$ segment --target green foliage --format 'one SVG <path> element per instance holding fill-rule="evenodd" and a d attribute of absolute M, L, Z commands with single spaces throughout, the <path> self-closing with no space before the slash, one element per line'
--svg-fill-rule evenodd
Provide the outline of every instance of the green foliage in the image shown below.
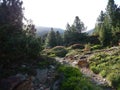
<path fill-rule="evenodd" d="M 107 76 L 107 72 L 104 70 L 103 69 L 100 73 L 100 74 L 102 77 L 106 77 Z"/>
<path fill-rule="evenodd" d="M 57 46 L 55 47 L 50 51 L 53 53 L 57 56 L 60 57 L 64 57 L 67 53 L 67 49 L 66 51 L 65 47 L 61 46 Z"/>
<path fill-rule="evenodd" d="M 6 65 L 10 63 L 13 63 L 19 61 L 23 61 L 27 59 L 32 59 L 38 56 L 41 50 L 41 39 L 36 37 L 34 33 L 35 33 L 35 28 L 33 24 L 31 23 L 27 24 L 29 25 L 24 25 L 24 28 L 23 25 L 23 12 L 22 3 L 24 3 L 20 0 L 3 0 L 1 1 L 0 2 L 0 32 L 0 62 L 3 62 L 0 64 Z M 8 14 L 9 12 L 9 16 Z"/>
<path fill-rule="evenodd" d="M 99 68 L 95 66 L 91 66 L 90 68 L 95 74 L 99 74 L 100 70 Z"/>
<path fill-rule="evenodd" d="M 67 25 L 66 29 L 64 33 L 64 39 L 63 37 L 64 45 L 68 46 L 66 45 L 71 45 L 77 43 L 86 43 L 88 38 L 87 39 L 87 34 L 86 33 L 82 33 L 83 30 L 85 30 L 84 23 L 80 20 L 78 16 L 76 16 L 74 22 L 71 26 L 68 24 Z"/>
<path fill-rule="evenodd" d="M 90 69 L 95 73 L 99 73 L 102 77 L 106 77 L 108 81 L 109 79 L 110 83 L 108 84 L 114 87 L 119 87 L 120 77 L 120 68 L 119 70 L 120 66 L 120 56 L 119 58 L 120 53 L 119 52 L 118 54 L 119 50 L 116 50 L 114 51 L 109 54 L 104 53 L 100 53 L 96 54 L 89 59 L 90 65 Z"/>
<path fill-rule="evenodd" d="M 107 77 L 108 80 L 111 81 L 110 85 L 116 87 L 118 87 L 120 83 L 119 84 L 120 80 L 120 76 L 118 74 L 120 73 L 110 73 Z"/>
<path fill-rule="evenodd" d="M 45 43 L 45 47 L 48 48 L 52 48 L 56 46 L 62 45 L 63 43 L 63 39 L 59 32 L 60 31 L 57 31 L 55 32 L 52 27 L 51 30 L 47 35 Z"/>
<path fill-rule="evenodd" d="M 56 45 L 59 46 L 63 44 L 63 40 L 61 35 L 60 35 L 59 31 L 56 31 Z"/>
<path fill-rule="evenodd" d="M 81 31 L 85 30 L 85 28 L 84 23 L 80 20 L 78 16 L 76 16 L 73 24 L 77 32 L 81 33 Z"/>
<path fill-rule="evenodd" d="M 39 55 L 39 54 L 41 50 L 41 44 L 40 39 L 35 37 L 23 35 L 21 35 L 17 36 L 11 37 L 7 40 L 9 41 L 7 41 L 1 45 L 4 45 L 4 48 L 2 50 L 3 54 L 5 54 L 5 56 L 1 56 L 1 58 L 6 59 L 15 60 L 25 58 L 33 58 Z"/>
<path fill-rule="evenodd" d="M 21 32 L 22 30 L 22 25 L 23 25 L 22 21 L 24 16 L 23 15 L 22 10 L 23 10 L 22 6 L 23 2 L 20 0 L 19 1 L 17 0 L 12 1 L 14 0 L 1 0 L 0 3 L 0 27 L 5 25 L 8 26 L 14 27 L 14 28 L 16 32 Z M 8 32 L 11 33 L 16 33 L 12 31 L 14 30 L 12 30 Z"/>
<path fill-rule="evenodd" d="M 119 36 L 115 35 L 116 33 L 120 31 L 120 18 L 116 18 L 119 17 L 120 13 L 120 7 L 119 7 L 115 4 L 114 0 L 108 0 L 108 4 L 107 5 L 106 10 L 105 12 L 101 11 L 100 15 L 97 20 L 97 22 L 95 26 L 95 32 L 93 32 L 97 35 L 99 35 L 99 39 L 100 39 L 102 45 L 104 46 L 108 46 L 109 45 L 110 47 L 111 43 L 113 45 L 117 45 L 119 38 Z"/>
<path fill-rule="evenodd" d="M 64 66 L 60 66 L 58 69 L 58 72 L 64 76 L 64 77 L 61 84 L 60 89 L 61 90 L 103 90 L 101 89 L 95 85 L 94 87 L 93 83 L 92 85 L 89 80 L 85 78 L 79 70 L 79 69 L 71 67 Z"/>
<path fill-rule="evenodd" d="M 46 44 L 46 47 L 51 47 L 49 48 L 54 47 L 56 46 L 56 36 L 54 31 L 52 27 L 51 29 L 52 30 L 48 33 L 45 44 Z"/>
<path fill-rule="evenodd" d="M 74 44 L 70 46 L 72 47 L 70 48 L 75 49 L 84 49 L 84 45 L 78 44 Z"/>
<path fill-rule="evenodd" d="M 91 47 L 91 50 L 95 50 L 102 49 L 102 46 L 100 45 L 95 45 Z"/>

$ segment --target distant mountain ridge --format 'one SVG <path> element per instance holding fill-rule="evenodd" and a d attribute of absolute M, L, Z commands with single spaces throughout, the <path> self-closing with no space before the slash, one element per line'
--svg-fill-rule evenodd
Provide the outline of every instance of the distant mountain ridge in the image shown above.
<path fill-rule="evenodd" d="M 42 36 L 48 33 L 51 29 L 52 28 L 53 28 L 54 31 L 59 31 L 62 35 L 64 32 L 64 30 L 60 28 L 48 27 L 38 26 L 36 26 L 37 32 L 36 30 L 36 34 L 39 36 Z"/>

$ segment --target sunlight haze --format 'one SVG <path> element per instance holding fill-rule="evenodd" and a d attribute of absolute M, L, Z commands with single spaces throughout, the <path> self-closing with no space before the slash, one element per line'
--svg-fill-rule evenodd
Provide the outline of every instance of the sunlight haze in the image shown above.
<path fill-rule="evenodd" d="M 87 30 L 93 29 L 97 18 L 100 13 L 101 10 L 105 10 L 108 0 L 24 0 L 24 5 L 25 9 L 24 13 L 26 18 L 31 19 L 32 19 L 34 24 L 38 26 L 55 27 L 65 29 L 67 23 L 70 23 L 70 26 L 73 23 L 75 16 L 79 16 L 79 17 L 84 23 L 86 27 L 87 25 Z M 115 3 L 120 5 L 120 1 L 118 0 L 115 1 Z"/>

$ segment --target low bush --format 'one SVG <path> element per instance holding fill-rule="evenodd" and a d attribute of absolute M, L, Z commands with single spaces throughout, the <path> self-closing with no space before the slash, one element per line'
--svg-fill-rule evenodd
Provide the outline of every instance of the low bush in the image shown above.
<path fill-rule="evenodd" d="M 60 57 L 64 57 L 67 53 L 67 49 L 66 51 L 65 47 L 61 46 L 57 46 L 51 49 L 51 53 L 53 53 L 57 56 Z"/>
<path fill-rule="evenodd" d="M 110 85 L 116 87 L 118 87 L 120 84 L 120 78 L 119 74 L 114 73 L 110 73 L 107 77 L 107 78 L 110 82 Z"/>
<path fill-rule="evenodd" d="M 102 46 L 100 45 L 95 45 L 91 47 L 91 51 L 92 50 L 102 49 Z"/>
<path fill-rule="evenodd" d="M 90 69 L 96 74 L 98 74 L 100 71 L 101 70 L 97 67 L 96 66 L 92 66 Z"/>
<path fill-rule="evenodd" d="M 61 66 L 58 68 L 58 72 L 61 74 L 58 74 L 63 76 L 63 78 L 60 86 L 60 90 L 102 90 L 102 89 L 98 87 L 95 85 L 94 85 L 91 83 L 90 82 L 87 78 L 85 78 L 79 70 L 79 69 L 71 67 L 65 66 Z"/>
<path fill-rule="evenodd" d="M 70 47 L 73 49 L 84 49 L 84 45 L 78 44 L 74 44 Z"/>
<path fill-rule="evenodd" d="M 106 70 L 102 70 L 100 73 L 100 74 L 103 78 L 106 77 L 107 73 Z"/>

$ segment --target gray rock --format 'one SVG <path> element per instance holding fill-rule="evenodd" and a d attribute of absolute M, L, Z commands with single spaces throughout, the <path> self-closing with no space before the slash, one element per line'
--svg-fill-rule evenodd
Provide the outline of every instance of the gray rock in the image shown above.
<path fill-rule="evenodd" d="M 21 67 L 25 68 L 27 66 L 25 65 L 21 65 Z"/>
<path fill-rule="evenodd" d="M 52 69 L 55 69 L 55 66 L 52 65 L 48 66 Z"/>
<path fill-rule="evenodd" d="M 45 83 L 45 82 L 47 79 L 47 75 L 48 69 L 41 69 L 43 70 L 39 69 L 36 69 L 37 75 L 36 74 L 36 79 L 40 80 L 39 81 L 39 82 L 44 83 Z"/>
<path fill-rule="evenodd" d="M 26 79 L 28 75 L 26 74 L 24 75 L 20 73 L 16 74 L 16 77 L 20 78 L 22 81 Z"/>

